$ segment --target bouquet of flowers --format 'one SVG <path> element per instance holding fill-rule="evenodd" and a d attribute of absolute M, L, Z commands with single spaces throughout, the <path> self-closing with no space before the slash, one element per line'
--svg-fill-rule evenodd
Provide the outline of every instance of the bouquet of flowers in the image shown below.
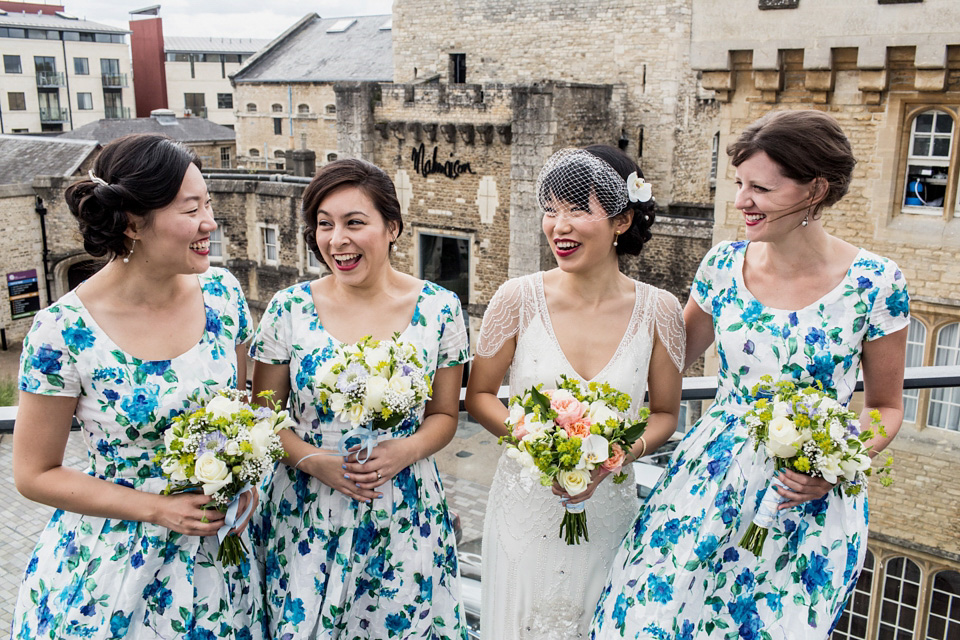
<path fill-rule="evenodd" d="M 757 399 L 744 418 L 756 450 L 763 446 L 778 470 L 787 469 L 825 479 L 831 483 L 838 483 L 841 490 L 851 497 L 859 493 L 872 473 L 870 452 L 865 443 L 876 435 L 886 436 L 878 410 L 871 411 L 871 429 L 861 430 L 859 416 L 842 405 L 822 390 L 814 387 L 800 388 L 790 379 L 774 383 L 770 376 L 764 376 L 752 392 Z M 777 486 L 786 487 L 774 479 L 765 491 L 756 515 L 739 545 L 760 556 L 769 528 L 776 519 L 779 505 L 783 500 L 776 490 Z M 893 482 L 889 474 L 893 458 L 888 456 L 885 465 L 879 471 L 881 485 L 888 486 Z"/>
<path fill-rule="evenodd" d="M 574 496 L 586 490 L 592 481 L 592 473 L 598 466 L 615 474 L 614 483 L 622 483 L 627 477 L 622 468 L 626 454 L 634 442 L 643 434 L 649 411 L 643 408 L 637 421 L 626 420 L 624 416 L 631 403 L 630 397 L 607 384 L 592 382 L 588 384 L 561 375 L 557 390 L 543 390 L 540 384 L 520 395 L 512 396 L 509 405 L 509 416 L 505 423 L 510 433 L 499 440 L 509 445 L 508 455 L 521 463 L 526 474 L 539 479 L 542 485 L 549 486 L 556 480 L 570 496 Z M 566 506 L 566 512 L 561 523 L 560 534 L 568 544 L 579 544 L 581 536 L 589 542 L 584 502 Z"/>
<path fill-rule="evenodd" d="M 338 417 L 351 424 L 354 428 L 342 435 L 337 451 L 342 455 L 348 452 L 347 443 L 351 438 L 359 438 L 361 450 L 365 450 L 365 455 L 358 453 L 358 461 L 365 462 L 378 440 L 374 429 L 390 430 L 402 423 L 412 409 L 427 401 L 432 393 L 431 382 L 423 368 L 414 345 L 399 340 L 400 334 L 396 332 L 391 340 L 376 340 L 368 335 L 355 344 L 340 345 L 318 374 L 315 383 L 320 401 L 326 403 Z"/>
<path fill-rule="evenodd" d="M 285 411 L 277 411 L 278 406 L 253 408 L 246 402 L 246 393 L 236 389 L 223 389 L 204 405 L 175 417 L 164 435 L 164 444 L 154 458 L 171 482 L 164 491 L 165 495 L 187 490 L 200 490 L 212 498 L 208 506 L 226 512 L 224 523 L 218 532 L 220 544 L 218 560 L 227 566 L 242 563 L 247 551 L 239 536 L 228 534 L 231 529 L 245 518 L 248 513 L 237 515 L 240 495 L 258 484 L 284 452 L 278 432 L 295 424 Z M 260 396 L 270 398 L 273 392 L 263 392 Z"/>

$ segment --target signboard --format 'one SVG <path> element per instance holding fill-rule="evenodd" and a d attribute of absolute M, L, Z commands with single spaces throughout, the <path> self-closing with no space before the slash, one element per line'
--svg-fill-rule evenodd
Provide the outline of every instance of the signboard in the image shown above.
<path fill-rule="evenodd" d="M 40 310 L 40 300 L 37 273 L 35 269 L 10 273 L 7 274 L 8 297 L 10 302 L 12 319 L 17 319 L 32 316 Z"/>

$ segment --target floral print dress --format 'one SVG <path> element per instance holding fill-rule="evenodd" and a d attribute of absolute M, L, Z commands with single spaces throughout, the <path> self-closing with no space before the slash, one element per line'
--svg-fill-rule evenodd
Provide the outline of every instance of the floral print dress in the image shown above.
<path fill-rule="evenodd" d="M 430 456 L 406 468 L 379 489 L 383 496 L 366 505 L 350 498 L 303 472 L 280 463 L 265 497 L 255 535 L 265 562 L 267 609 L 271 638 L 401 638 L 466 639 L 466 624 L 460 598 L 459 570 L 454 533 L 436 464 Z M 290 373 L 290 407 L 298 436 L 317 447 L 333 450 L 352 425 L 337 418 L 318 400 L 313 376 L 341 343 L 320 324 L 308 282 L 277 292 L 262 319 L 250 349 L 253 359 L 270 364 L 288 364 Z M 462 365 L 469 357 L 467 338 L 459 301 L 454 294 L 430 282 L 424 282 L 411 321 L 399 338 L 415 345 L 431 379 L 438 368 Z M 404 437 L 415 432 L 423 418 L 423 405 L 391 433 L 379 437 Z"/>
<path fill-rule="evenodd" d="M 227 570 L 217 562 L 218 538 L 187 536 L 152 523 L 91 516 L 57 510 L 41 535 L 25 573 L 17 601 L 12 630 L 13 639 L 56 638 L 262 638 L 262 596 L 258 566 L 248 561 Z M 153 457 L 172 418 L 190 407 L 192 396 L 204 402 L 221 388 L 236 385 L 236 346 L 249 338 L 249 311 L 238 282 L 228 271 L 214 268 L 198 277 L 207 314 L 202 338 L 194 347 L 172 360 L 150 361 L 128 356 L 98 326 L 74 291 L 38 314 L 22 348 L 19 388 L 39 395 L 80 397 L 75 414 L 88 450 L 88 475 L 150 493 L 160 493 L 168 484 Z"/>
<path fill-rule="evenodd" d="M 741 417 L 754 400 L 750 391 L 764 374 L 805 384 L 820 382 L 845 405 L 851 400 L 860 366 L 863 343 L 906 328 L 909 322 L 908 297 L 904 278 L 893 262 L 861 249 L 841 283 L 817 302 L 794 312 L 765 307 L 745 288 L 742 273 L 746 241 L 715 246 L 702 261 L 690 297 L 713 318 L 719 363 L 717 398 L 700 420 L 685 436 L 619 550 L 597 610 L 592 638 L 649 638 L 682 640 L 735 637 L 750 639 L 827 638 L 859 576 L 866 550 L 868 517 L 866 492 L 850 498 L 836 488 L 822 498 L 782 512 L 769 533 L 761 558 L 737 546 L 751 522 L 775 468 L 762 451 L 755 453 Z"/>

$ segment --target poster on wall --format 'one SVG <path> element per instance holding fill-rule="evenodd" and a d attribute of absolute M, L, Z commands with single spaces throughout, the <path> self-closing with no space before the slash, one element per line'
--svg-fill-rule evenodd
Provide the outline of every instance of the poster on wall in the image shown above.
<path fill-rule="evenodd" d="M 12 320 L 35 315 L 40 309 L 40 300 L 37 273 L 35 269 L 11 273 L 7 274 L 8 297 L 10 302 Z"/>

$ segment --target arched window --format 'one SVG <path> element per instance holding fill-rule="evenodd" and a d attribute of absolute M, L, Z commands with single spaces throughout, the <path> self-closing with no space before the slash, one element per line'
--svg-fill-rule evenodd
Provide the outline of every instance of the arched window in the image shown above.
<path fill-rule="evenodd" d="M 250 148 L 249 151 L 248 155 L 251 157 L 260 157 L 260 151 L 256 148 Z"/>
<path fill-rule="evenodd" d="M 927 426 L 956 431 L 960 430 L 960 387 L 931 389 L 927 420 Z M 951 323 L 938 330 L 936 347 L 934 358 L 934 365 L 941 365 L 954 366 L 960 364 L 960 323 Z"/>
<path fill-rule="evenodd" d="M 256 113 L 257 111 L 257 105 L 254 103 L 247 103 L 246 106 L 246 111 L 249 113 Z"/>
<path fill-rule="evenodd" d="M 337 111 L 336 105 L 334 104 L 327 104 L 325 107 L 325 113 L 329 115 L 335 115 Z"/>
<path fill-rule="evenodd" d="M 328 153 L 326 157 L 327 161 L 328 162 L 332 162 L 337 160 L 339 156 L 335 153 Z"/>
<path fill-rule="evenodd" d="M 911 122 L 902 204 L 904 213 L 915 213 L 941 216 L 944 211 L 947 190 L 955 128 L 953 116 L 946 111 L 938 109 L 929 109 L 914 116 Z"/>
<path fill-rule="evenodd" d="M 938 572 L 934 577 L 933 586 L 930 601 L 930 605 L 926 638 L 930 640 L 944 640 L 960 637 L 960 572 L 949 570 Z"/>
<path fill-rule="evenodd" d="M 873 553 L 867 550 L 864 565 L 853 592 L 831 636 L 831 640 L 865 640 L 867 636 L 867 631 L 870 608 L 871 587 L 874 573 L 875 561 Z"/>
<path fill-rule="evenodd" d="M 310 108 L 308 104 L 299 104 L 297 108 L 298 114 L 305 115 L 309 114 L 310 112 Z"/>
<path fill-rule="evenodd" d="M 908 331 L 906 351 L 905 366 L 910 367 L 923 366 L 923 361 L 927 330 L 925 326 L 915 318 L 911 318 Z M 904 415 L 903 421 L 916 423 L 917 418 L 918 402 L 920 389 L 911 389 L 903 391 Z"/>
<path fill-rule="evenodd" d="M 271 107 L 272 112 L 278 113 L 283 111 L 283 109 L 282 105 L 278 103 L 274 103 Z"/>
<path fill-rule="evenodd" d="M 877 638 L 912 638 L 917 618 L 920 587 L 922 575 L 918 565 L 906 557 L 897 557 L 887 560 L 882 595 L 881 610 Z"/>
<path fill-rule="evenodd" d="M 275 150 L 274 153 L 274 158 L 284 159 L 285 158 L 285 154 L 283 150 Z"/>

